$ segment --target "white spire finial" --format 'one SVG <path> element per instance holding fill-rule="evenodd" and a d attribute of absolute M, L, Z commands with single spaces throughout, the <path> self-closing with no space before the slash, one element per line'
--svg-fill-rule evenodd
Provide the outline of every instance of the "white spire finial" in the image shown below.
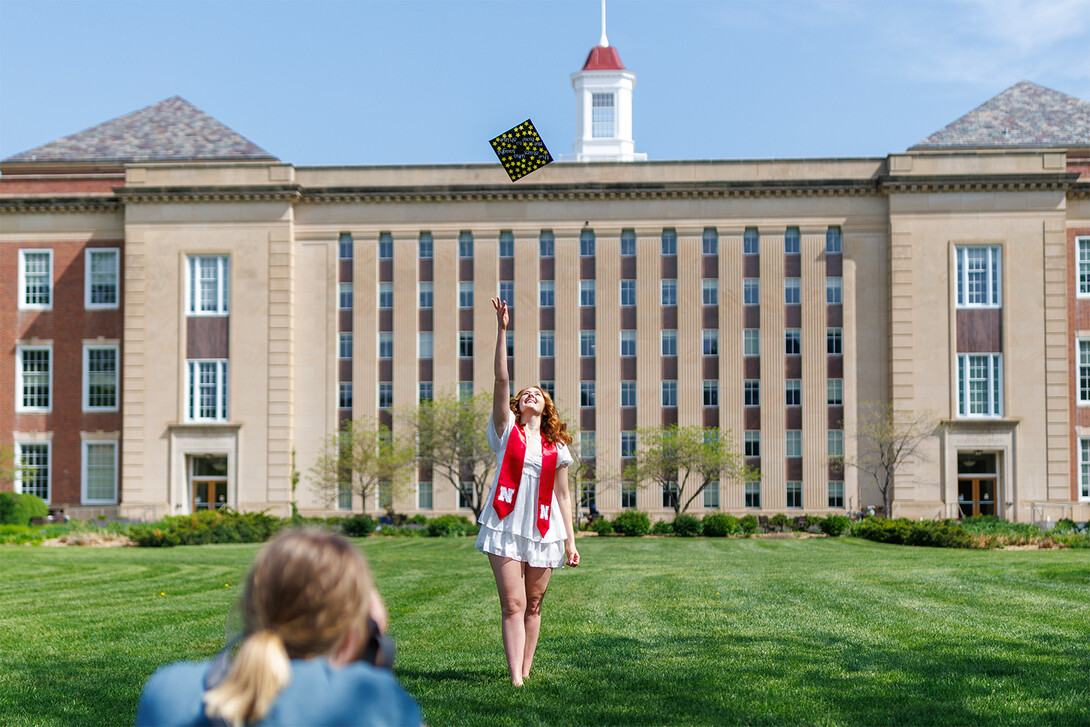
<path fill-rule="evenodd" d="M 608 47 L 609 45 L 606 33 L 606 17 L 605 0 L 602 0 L 601 8 L 602 22 L 602 32 L 599 44 L 602 47 Z"/>

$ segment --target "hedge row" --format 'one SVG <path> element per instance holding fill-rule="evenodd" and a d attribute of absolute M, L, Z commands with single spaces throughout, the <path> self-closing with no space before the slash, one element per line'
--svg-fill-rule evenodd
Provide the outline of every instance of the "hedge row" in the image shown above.
<path fill-rule="evenodd" d="M 648 514 L 637 510 L 624 510 L 611 521 L 604 518 L 598 518 L 588 524 L 587 529 L 602 535 L 616 534 L 633 537 L 648 535 L 662 535 L 720 537 L 756 534 L 760 528 L 759 519 L 753 515 L 746 515 L 740 518 L 724 513 L 710 513 L 701 518 L 684 513 L 678 514 L 673 521 L 659 521 L 652 523 Z M 768 520 L 768 530 L 780 530 L 795 529 L 802 532 L 817 529 L 830 536 L 841 536 L 851 528 L 851 522 L 846 515 L 834 515 L 826 518 L 810 515 L 801 522 L 779 513 Z"/>

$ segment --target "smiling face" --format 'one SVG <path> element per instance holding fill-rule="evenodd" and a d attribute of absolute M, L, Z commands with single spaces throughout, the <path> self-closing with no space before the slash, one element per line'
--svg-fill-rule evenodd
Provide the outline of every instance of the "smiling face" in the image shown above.
<path fill-rule="evenodd" d="M 527 414 L 540 416 L 544 410 L 545 406 L 545 398 L 541 390 L 536 387 L 527 387 L 520 391 L 517 397 L 517 402 L 518 410 L 520 415 Z"/>

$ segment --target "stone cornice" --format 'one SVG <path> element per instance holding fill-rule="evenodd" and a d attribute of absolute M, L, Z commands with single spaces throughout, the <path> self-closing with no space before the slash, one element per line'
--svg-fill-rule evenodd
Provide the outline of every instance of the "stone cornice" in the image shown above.
<path fill-rule="evenodd" d="M 134 204 L 151 203 L 157 204 L 172 203 L 239 202 L 271 202 L 275 201 L 294 202 L 300 199 L 301 193 L 301 186 L 294 184 L 285 185 L 163 187 L 121 187 L 114 190 L 118 198 L 124 204 Z"/>
<path fill-rule="evenodd" d="M 971 192 L 990 191 L 1038 191 L 1065 190 L 1071 188 L 1078 178 L 1078 174 L 1068 173 L 1052 173 L 1048 174 L 978 175 L 891 175 L 880 178 L 879 185 L 887 193 Z"/>
<path fill-rule="evenodd" d="M 68 196 L 30 197 L 20 197 L 0 198 L 0 214 L 44 214 L 67 213 L 119 213 L 123 211 L 122 203 L 115 197 Z"/>

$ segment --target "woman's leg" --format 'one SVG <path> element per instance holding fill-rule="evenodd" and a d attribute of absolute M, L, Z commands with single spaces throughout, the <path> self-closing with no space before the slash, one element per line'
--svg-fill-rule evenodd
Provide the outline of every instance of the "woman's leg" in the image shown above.
<path fill-rule="evenodd" d="M 527 566 L 525 568 L 525 600 L 526 604 L 524 622 L 525 646 L 520 675 L 524 678 L 529 675 L 531 668 L 540 630 L 542 601 L 549 582 L 552 569 Z"/>
<path fill-rule="evenodd" d="M 489 554 L 489 558 L 494 574 L 499 594 L 502 620 L 501 626 L 504 646 L 512 683 L 521 686 L 523 679 L 523 668 L 526 639 L 526 631 L 524 619 L 526 610 L 526 588 L 524 584 L 523 563 L 509 558 Z"/>

